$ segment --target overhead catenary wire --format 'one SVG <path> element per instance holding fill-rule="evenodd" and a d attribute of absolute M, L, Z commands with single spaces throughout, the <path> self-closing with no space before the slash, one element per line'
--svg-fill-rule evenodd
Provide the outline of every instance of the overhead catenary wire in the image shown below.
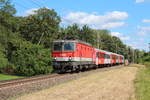
<path fill-rule="evenodd" d="M 20 3 L 16 2 L 14 2 L 14 3 L 22 8 L 24 8 L 26 11 L 26 9 L 30 9 L 30 8 Z"/>
<path fill-rule="evenodd" d="M 42 3 L 37 0 L 27 0 L 33 3 L 31 4 L 33 4 L 37 6 L 39 7 L 37 8 L 46 7 L 45 5 L 44 7 L 44 3 Z M 17 2 L 14 1 L 15 4 L 22 8 L 26 10 L 27 9 L 32 9 L 29 7 L 24 5 L 24 4 Z"/>
<path fill-rule="evenodd" d="M 43 7 L 41 5 L 34 0 L 27 0 L 29 1 L 33 2 L 32 3 L 40 8 Z"/>
<path fill-rule="evenodd" d="M 45 4 L 43 2 L 39 2 L 42 0 L 33 0 L 40 5 L 42 5 L 42 7 L 45 7 Z"/>

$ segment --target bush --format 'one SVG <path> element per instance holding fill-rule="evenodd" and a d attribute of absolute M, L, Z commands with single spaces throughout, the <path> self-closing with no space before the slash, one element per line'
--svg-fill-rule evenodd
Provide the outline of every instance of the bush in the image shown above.
<path fill-rule="evenodd" d="M 8 63 L 8 61 L 4 54 L 1 52 L 0 53 L 0 72 L 3 72 Z"/>
<path fill-rule="evenodd" d="M 20 45 L 20 47 L 17 47 L 17 50 L 13 51 L 11 59 L 11 61 L 16 67 L 16 69 L 17 73 L 22 75 L 29 76 L 43 74 L 50 73 L 52 71 L 52 67 L 50 65 L 50 53 L 48 49 L 44 49 L 42 46 L 33 44 L 29 42 L 22 42 Z"/>
<path fill-rule="evenodd" d="M 144 65 L 149 68 L 150 68 L 150 62 L 144 62 Z"/>
<path fill-rule="evenodd" d="M 8 63 L 8 61 L 4 53 L 4 49 L 5 50 L 1 44 L 0 45 L 0 72 L 3 72 Z"/>

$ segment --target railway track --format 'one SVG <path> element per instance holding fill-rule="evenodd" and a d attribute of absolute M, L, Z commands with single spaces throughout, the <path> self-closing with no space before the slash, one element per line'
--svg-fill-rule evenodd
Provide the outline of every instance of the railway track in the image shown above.
<path fill-rule="evenodd" d="M 16 79 L 12 80 L 0 81 L 0 89 L 6 87 L 12 86 L 16 85 L 23 84 L 31 82 L 36 82 L 36 81 L 48 79 L 57 77 L 67 75 L 68 73 L 64 74 L 55 74 L 47 75 L 35 76 L 26 78 Z M 79 73 L 72 73 L 74 74 L 78 74 L 91 72 L 104 71 L 112 69 L 110 68 L 112 67 L 108 68 L 100 68 L 96 70 L 91 70 Z"/>
<path fill-rule="evenodd" d="M 50 78 L 52 78 L 60 76 L 59 74 L 50 74 L 52 75 L 47 75 L 37 76 L 25 78 L 17 79 L 12 80 L 2 81 L 0 83 L 0 89 L 6 87 L 16 85 L 22 84 L 30 82 L 39 81 L 37 80 L 42 80 Z"/>

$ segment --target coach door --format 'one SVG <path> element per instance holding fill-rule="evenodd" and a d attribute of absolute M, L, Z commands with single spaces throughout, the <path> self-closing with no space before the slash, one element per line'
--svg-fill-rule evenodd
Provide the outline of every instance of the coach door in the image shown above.
<path fill-rule="evenodd" d="M 96 65 L 98 65 L 99 57 L 99 52 L 96 52 Z"/>

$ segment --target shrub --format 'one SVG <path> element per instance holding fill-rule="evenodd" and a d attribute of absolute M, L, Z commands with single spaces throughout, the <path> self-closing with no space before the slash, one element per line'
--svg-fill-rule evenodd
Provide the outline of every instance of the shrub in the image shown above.
<path fill-rule="evenodd" d="M 52 67 L 50 65 L 50 54 L 49 49 L 44 49 L 42 46 L 33 44 L 29 42 L 22 42 L 18 48 L 16 49 L 18 50 L 13 51 L 11 59 L 11 61 L 16 67 L 16 69 L 17 73 L 22 75 L 29 76 L 43 74 L 50 73 L 52 71 Z"/>
<path fill-rule="evenodd" d="M 0 43 L 0 72 L 4 72 L 2 71 L 4 70 L 8 63 L 8 61 L 4 53 L 4 49 Z"/>
<path fill-rule="evenodd" d="M 149 68 L 150 68 L 150 62 L 144 62 L 144 65 Z"/>
<path fill-rule="evenodd" d="M 8 61 L 4 54 L 1 52 L 0 53 L 0 72 L 4 72 L 3 71 L 7 65 L 8 63 Z"/>

